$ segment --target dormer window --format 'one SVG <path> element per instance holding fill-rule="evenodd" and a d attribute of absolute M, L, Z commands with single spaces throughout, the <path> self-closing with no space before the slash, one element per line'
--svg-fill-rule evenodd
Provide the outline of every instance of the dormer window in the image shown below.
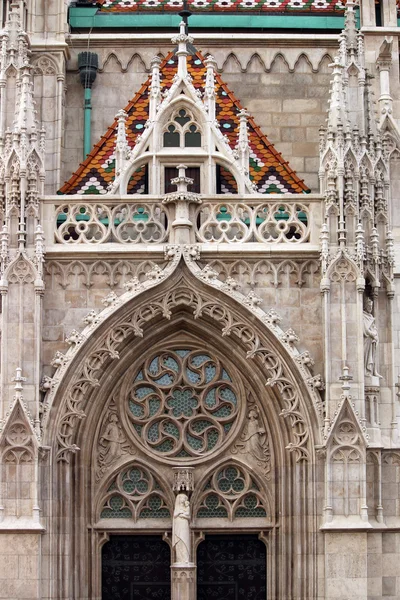
<path fill-rule="evenodd" d="M 167 125 L 163 135 L 163 146 L 166 148 L 174 148 L 201 147 L 201 134 L 197 125 L 192 115 L 184 109 L 180 109 L 174 116 L 172 120 Z"/>

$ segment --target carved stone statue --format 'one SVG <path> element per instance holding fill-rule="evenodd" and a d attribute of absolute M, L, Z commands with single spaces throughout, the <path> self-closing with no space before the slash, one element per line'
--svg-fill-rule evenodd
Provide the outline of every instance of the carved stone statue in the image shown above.
<path fill-rule="evenodd" d="M 260 425 L 258 408 L 254 405 L 249 408 L 247 417 L 248 419 L 243 432 L 240 437 L 240 440 L 233 449 L 233 453 L 239 452 L 244 453 L 248 452 L 253 455 L 259 465 L 264 467 L 267 474 L 270 469 L 270 455 L 269 446 L 267 438 L 267 432 L 261 424 Z"/>
<path fill-rule="evenodd" d="M 118 418 L 115 413 L 111 413 L 108 424 L 103 434 L 100 439 L 100 444 L 102 447 L 101 457 L 103 466 L 107 466 L 111 464 L 120 457 L 122 452 L 121 445 L 125 440 L 124 436 L 122 435 L 118 425 Z"/>
<path fill-rule="evenodd" d="M 376 361 L 377 355 L 377 347 L 379 340 L 375 319 L 372 313 L 373 306 L 373 302 L 370 298 L 366 298 L 364 302 L 363 320 L 364 334 L 364 357 L 365 375 L 372 377 L 381 377 L 377 371 Z"/>
<path fill-rule="evenodd" d="M 257 460 L 262 461 L 266 460 L 265 453 L 266 430 L 260 426 L 258 418 L 258 412 L 256 408 L 250 408 L 248 415 L 248 422 L 242 437 L 242 441 L 247 444 L 247 448 Z"/>
<path fill-rule="evenodd" d="M 175 558 L 175 563 L 182 565 L 190 563 L 190 503 L 187 495 L 183 493 L 179 493 L 176 498 L 173 519 L 173 530 L 172 541 Z"/>

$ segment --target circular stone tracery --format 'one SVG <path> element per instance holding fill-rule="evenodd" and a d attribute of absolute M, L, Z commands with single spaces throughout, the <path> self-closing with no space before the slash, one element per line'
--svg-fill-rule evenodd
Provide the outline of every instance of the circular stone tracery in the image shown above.
<path fill-rule="evenodd" d="M 136 434 L 145 447 L 165 457 L 184 458 L 205 456 L 218 448 L 229 436 L 239 411 L 239 403 L 230 375 L 219 359 L 205 351 L 175 348 L 154 355 L 145 361 L 137 371 L 127 397 L 129 418 Z"/>

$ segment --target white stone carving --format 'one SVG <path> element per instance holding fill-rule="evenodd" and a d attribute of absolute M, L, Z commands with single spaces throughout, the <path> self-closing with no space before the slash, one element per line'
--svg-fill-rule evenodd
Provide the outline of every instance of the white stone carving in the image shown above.
<path fill-rule="evenodd" d="M 373 301 L 369 298 L 365 298 L 363 315 L 364 335 L 364 362 L 365 374 L 370 377 L 382 378 L 377 371 L 377 347 L 379 342 L 379 338 L 377 329 L 375 319 L 372 313 L 373 307 Z"/>
<path fill-rule="evenodd" d="M 125 244 L 154 243 L 162 243 L 168 239 L 167 214 L 166 209 L 159 203 L 149 204 L 148 202 L 123 204 L 117 205 L 78 203 L 70 203 L 58 207 L 55 217 L 55 226 L 54 231 L 56 243 L 67 244 L 96 244 L 114 242 Z"/>
<path fill-rule="evenodd" d="M 201 205 L 197 211 L 201 224 L 196 233 L 196 237 L 200 242 L 237 243 L 251 242 L 274 243 L 284 243 L 295 244 L 309 241 L 312 216 L 308 205 L 304 204 L 284 202 L 278 204 L 271 201 L 267 202 L 260 200 L 258 202 L 250 201 L 245 204 L 231 201 L 224 203 L 217 201 L 213 203 L 208 202 Z"/>
<path fill-rule="evenodd" d="M 174 553 L 174 564 L 183 565 L 188 565 L 191 561 L 191 547 L 190 524 L 191 515 L 190 514 L 190 503 L 188 497 L 185 493 L 178 493 L 176 497 L 173 519 L 172 545 Z"/>

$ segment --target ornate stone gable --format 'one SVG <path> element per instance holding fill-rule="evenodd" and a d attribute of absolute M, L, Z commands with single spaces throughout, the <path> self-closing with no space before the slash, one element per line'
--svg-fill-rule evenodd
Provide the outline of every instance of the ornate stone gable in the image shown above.
<path fill-rule="evenodd" d="M 116 162 L 121 155 L 122 145 L 127 158 L 143 154 L 149 141 L 154 122 L 185 89 L 199 109 L 210 122 L 210 126 L 215 127 L 214 138 L 222 154 L 234 165 L 240 159 L 243 142 L 249 145 L 247 160 L 243 173 L 249 175 L 251 182 L 261 194 L 282 193 L 301 193 L 309 191 L 307 186 L 302 182 L 248 114 L 243 109 L 239 101 L 216 72 L 210 57 L 206 60 L 200 52 L 187 56 L 187 76 L 180 87 L 177 77 L 178 55 L 171 52 L 162 62 L 152 61 L 153 74 L 129 104 L 117 116 L 114 122 L 83 163 L 58 193 L 65 194 L 105 194 L 110 187 L 114 190 L 116 186 L 115 178 L 118 173 Z M 139 163 L 127 181 L 127 194 L 144 193 L 145 171 Z M 221 170 L 222 184 L 227 193 L 235 192 L 235 179 L 226 167 Z M 210 92 L 214 107 L 215 123 L 210 112 Z M 156 103 L 156 112 L 152 113 L 151 104 Z"/>

